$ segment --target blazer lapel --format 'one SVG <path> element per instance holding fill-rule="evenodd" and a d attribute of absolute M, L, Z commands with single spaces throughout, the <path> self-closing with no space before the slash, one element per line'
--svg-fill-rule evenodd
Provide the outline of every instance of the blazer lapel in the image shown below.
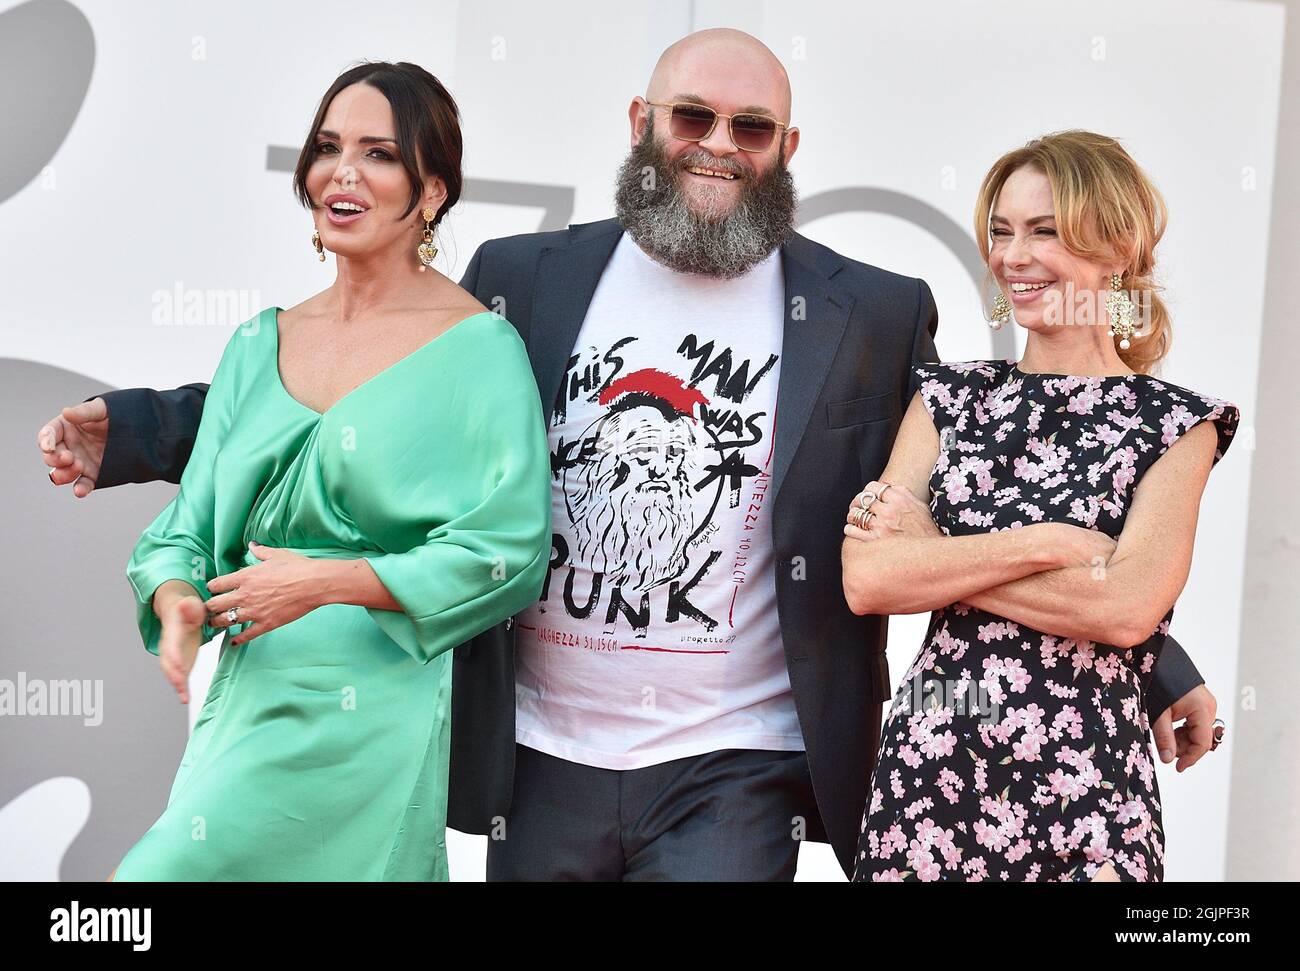
<path fill-rule="evenodd" d="M 806 429 L 837 350 L 855 300 L 850 292 L 833 284 L 830 279 L 843 263 L 831 250 L 816 246 L 796 232 L 781 248 L 785 289 L 785 322 L 775 425 L 772 496 L 776 497 Z"/>
<path fill-rule="evenodd" d="M 565 245 L 545 249 L 540 253 L 528 341 L 528 352 L 541 395 L 546 423 L 549 428 L 554 407 L 571 353 L 598 283 L 622 233 L 616 218 L 570 228 L 569 239 Z"/>

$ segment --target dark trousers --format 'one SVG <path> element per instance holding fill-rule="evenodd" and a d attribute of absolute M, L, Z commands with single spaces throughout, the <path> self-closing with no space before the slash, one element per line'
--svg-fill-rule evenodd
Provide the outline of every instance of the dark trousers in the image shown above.
<path fill-rule="evenodd" d="M 805 753 L 751 750 L 723 750 L 638 769 L 612 770 L 572 763 L 517 744 L 513 805 L 501 833 L 488 837 L 487 880 L 493 881 L 790 881 L 794 876 L 800 843 L 814 824 L 816 809 Z"/>

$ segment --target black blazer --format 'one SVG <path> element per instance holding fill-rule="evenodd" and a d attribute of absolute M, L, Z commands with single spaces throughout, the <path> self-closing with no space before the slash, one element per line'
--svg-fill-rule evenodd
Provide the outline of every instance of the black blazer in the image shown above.
<path fill-rule="evenodd" d="M 843 515 L 856 491 L 884 470 L 903 413 L 917 388 L 911 364 L 939 360 L 933 339 L 937 326 L 936 306 L 926 283 L 851 260 L 796 233 L 782 247 L 786 316 L 778 395 L 773 480 L 768 501 L 773 504 L 772 533 L 777 571 L 777 605 L 787 663 L 821 819 L 809 820 L 809 838 L 831 843 L 846 874 L 851 873 L 885 703 L 893 693 L 886 662 L 886 617 L 853 615 L 843 597 L 840 562 Z M 525 341 L 549 423 L 576 338 L 601 275 L 623 231 L 616 219 L 488 241 L 475 254 L 460 285 L 511 321 Z M 454 649 L 448 824 L 459 831 L 485 834 L 508 815 L 512 795 L 515 746 L 514 624 L 509 619 Z M 191 385 L 169 392 L 135 389 L 104 394 L 110 410 L 109 439 L 97 487 L 159 479 L 178 481 L 196 432 L 206 385 Z M 1155 670 L 1147 704 L 1150 719 L 1203 680 L 1175 640 L 1167 638 Z"/>

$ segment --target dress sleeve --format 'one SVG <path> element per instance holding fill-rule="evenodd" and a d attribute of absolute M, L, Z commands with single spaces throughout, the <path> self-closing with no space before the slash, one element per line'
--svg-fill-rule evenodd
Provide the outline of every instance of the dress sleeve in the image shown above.
<path fill-rule="evenodd" d="M 1214 421 L 1218 439 L 1212 465 L 1217 465 L 1229 447 L 1239 426 L 1240 416 L 1239 409 L 1234 404 L 1215 397 L 1169 387 L 1161 407 L 1155 413 L 1158 417 L 1159 446 L 1152 458 L 1152 463 L 1161 456 L 1180 438 L 1197 425 L 1207 420 Z"/>
<path fill-rule="evenodd" d="M 193 448 L 180 479 L 180 491 L 144 531 L 127 563 L 127 575 L 136 597 L 138 626 L 147 651 L 157 655 L 162 625 L 153 611 L 152 598 L 158 587 L 167 580 L 180 579 L 190 583 L 205 602 L 210 596 L 205 581 L 219 574 L 216 561 L 214 461 L 231 425 L 239 356 L 255 329 L 241 324 L 229 340 L 205 398 Z M 205 622 L 203 632 L 205 644 L 222 632 Z"/>
<path fill-rule="evenodd" d="M 921 363 L 912 365 L 913 384 L 921 394 L 923 402 L 936 427 L 941 428 L 945 425 L 957 425 L 960 429 L 962 416 L 975 392 L 993 376 L 990 361 L 970 361 L 947 363 Z"/>
<path fill-rule="evenodd" d="M 539 394 L 523 343 L 511 328 L 507 338 L 492 341 L 492 352 L 482 365 L 466 361 L 463 368 L 477 377 L 446 392 L 457 400 L 457 412 L 465 421 L 449 467 L 445 450 L 431 449 L 411 458 L 417 467 L 403 471 L 403 479 L 412 485 L 401 495 L 410 512 L 428 522 L 422 545 L 369 558 L 370 565 L 402 610 L 366 609 L 382 630 L 413 658 L 425 663 L 517 613 L 539 597 L 551 546 L 551 499 L 549 450 Z M 433 511 L 453 488 L 465 492 L 455 516 L 444 517 Z"/>

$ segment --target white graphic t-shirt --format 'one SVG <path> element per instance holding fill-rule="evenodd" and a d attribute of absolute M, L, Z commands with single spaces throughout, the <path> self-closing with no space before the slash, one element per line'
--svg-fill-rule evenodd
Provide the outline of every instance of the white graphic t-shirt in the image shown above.
<path fill-rule="evenodd" d="M 739 279 L 725 280 L 675 272 L 653 261 L 625 233 L 600 280 L 573 350 L 549 430 L 553 478 L 553 546 L 551 564 L 541 599 L 517 617 L 517 739 L 521 744 L 574 762 L 613 769 L 637 768 L 722 749 L 804 750 L 780 635 L 776 601 L 769 492 L 784 316 L 784 287 L 779 250 Z"/>

